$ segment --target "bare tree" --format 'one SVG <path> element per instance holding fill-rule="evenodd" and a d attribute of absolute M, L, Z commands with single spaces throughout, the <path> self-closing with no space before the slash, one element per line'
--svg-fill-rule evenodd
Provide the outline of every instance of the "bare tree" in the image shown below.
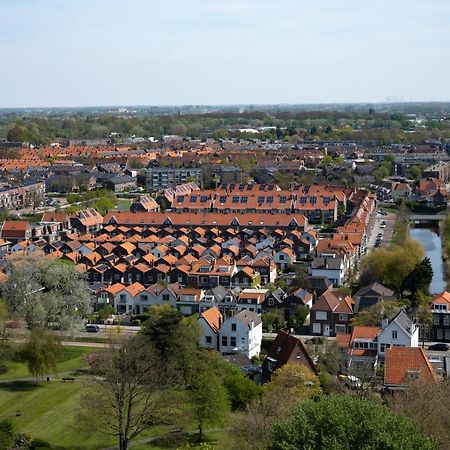
<path fill-rule="evenodd" d="M 140 337 L 128 337 L 121 342 L 113 343 L 108 351 L 96 355 L 92 355 L 89 361 L 92 375 L 81 401 L 80 420 L 89 428 L 118 438 L 120 450 L 127 450 L 132 440 L 145 430 L 157 424 L 167 423 L 171 415 L 169 398 L 165 389 L 166 384 L 161 375 L 165 372 L 154 349 Z"/>
<path fill-rule="evenodd" d="M 436 383 L 430 383 L 416 382 L 406 389 L 392 393 L 387 399 L 388 406 L 395 411 L 403 413 L 408 416 L 423 430 L 437 441 L 437 449 L 446 450 L 450 448 L 450 413 L 446 401 L 441 401 L 449 397 L 450 393 L 450 382 Z"/>

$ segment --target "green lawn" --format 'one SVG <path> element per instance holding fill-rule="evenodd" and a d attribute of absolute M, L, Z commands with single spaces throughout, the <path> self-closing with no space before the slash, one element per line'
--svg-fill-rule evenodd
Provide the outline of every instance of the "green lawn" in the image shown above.
<path fill-rule="evenodd" d="M 35 439 L 39 439 L 49 442 L 54 449 L 62 448 L 67 449 L 95 449 L 104 447 L 114 443 L 100 433 L 92 433 L 88 435 L 80 431 L 77 426 L 77 416 L 79 405 L 79 400 L 82 388 L 82 382 L 65 383 L 58 381 L 47 383 L 43 382 L 38 386 L 32 383 L 22 382 L 0 383 L 0 419 L 10 419 L 17 429 Z"/>
<path fill-rule="evenodd" d="M 129 211 L 130 206 L 132 202 L 131 199 L 121 198 L 120 197 L 117 201 L 117 205 L 116 209 L 119 211 Z"/>
<path fill-rule="evenodd" d="M 91 347 L 64 346 L 64 352 L 57 365 L 57 373 L 73 371 L 87 366 L 83 356 L 89 353 L 101 351 L 102 349 Z M 16 362 L 7 363 L 8 371 L 4 374 L 0 375 L 0 381 L 5 380 L 14 380 L 32 378 L 25 364 Z M 48 374 L 52 376 L 55 374 Z"/>

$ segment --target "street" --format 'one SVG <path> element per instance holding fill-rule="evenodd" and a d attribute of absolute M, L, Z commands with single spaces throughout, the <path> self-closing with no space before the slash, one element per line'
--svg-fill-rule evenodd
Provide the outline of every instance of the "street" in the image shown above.
<path fill-rule="evenodd" d="M 376 241 L 379 234 L 382 236 L 381 246 L 389 246 L 392 240 L 393 230 L 396 216 L 393 212 L 386 211 L 388 215 L 382 215 L 377 212 L 373 226 L 370 232 L 367 247 L 367 253 L 368 253 L 375 248 Z M 385 221 L 385 226 L 381 225 Z"/>

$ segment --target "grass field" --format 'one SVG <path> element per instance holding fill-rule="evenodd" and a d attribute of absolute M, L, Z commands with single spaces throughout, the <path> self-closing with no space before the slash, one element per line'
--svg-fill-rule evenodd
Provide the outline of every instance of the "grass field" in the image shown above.
<path fill-rule="evenodd" d="M 24 364 L 18 363 L 10 363 L 8 373 L 0 375 L 0 419 L 7 419 L 11 421 L 17 430 L 33 438 L 48 442 L 52 450 L 96 450 L 116 445 L 115 439 L 98 432 L 83 430 L 77 418 L 80 409 L 81 397 L 83 390 L 83 378 L 78 377 L 79 373 L 73 373 L 76 379 L 74 382 L 60 382 L 61 375 L 57 378 L 50 374 L 52 381 L 36 384 L 30 381 L 17 381 L 31 378 Z M 85 354 L 102 350 L 98 348 L 67 346 L 57 365 L 58 373 L 75 371 L 86 366 L 84 359 Z M 161 439 L 155 442 L 133 445 L 133 450 L 144 450 L 176 449 L 188 442 L 195 442 L 196 438 L 193 433 L 188 437 L 184 436 L 168 439 Z M 225 432 L 210 432 L 205 434 L 206 441 L 219 450 L 227 449 Z M 161 436 L 173 430 L 173 426 L 152 427 L 136 439 L 137 441 L 153 436 Z M 189 431 L 194 429 L 188 426 Z"/>
<path fill-rule="evenodd" d="M 17 429 L 35 439 L 40 439 L 50 443 L 53 449 L 63 448 L 68 449 L 95 449 L 104 447 L 114 443 L 100 433 L 84 434 L 77 426 L 77 416 L 79 408 L 82 383 L 78 382 L 66 383 L 56 381 L 48 383 L 43 382 L 39 385 L 29 382 L 0 383 L 0 419 L 10 419 Z"/>
<path fill-rule="evenodd" d="M 85 367 L 86 363 L 84 360 L 84 355 L 94 352 L 98 352 L 99 348 L 69 346 L 64 346 L 64 352 L 57 364 L 57 373 L 72 371 Z M 5 380 L 15 380 L 31 378 L 31 376 L 25 364 L 16 362 L 7 363 L 8 371 L 4 374 L 0 375 L 0 381 Z M 49 373 L 51 376 L 55 374 Z"/>

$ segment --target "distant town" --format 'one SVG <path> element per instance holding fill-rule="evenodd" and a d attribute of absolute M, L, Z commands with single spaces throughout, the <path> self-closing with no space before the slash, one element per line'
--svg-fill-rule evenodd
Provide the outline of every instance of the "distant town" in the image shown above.
<path fill-rule="evenodd" d="M 389 407 L 389 415 L 400 412 L 411 431 L 403 431 L 409 444 L 382 448 L 450 448 L 449 430 L 441 434 L 439 412 L 429 414 L 437 423 L 422 426 L 426 397 L 439 404 L 439 396 L 447 394 L 445 381 L 450 377 L 450 292 L 446 290 L 449 273 L 450 219 L 447 218 L 450 185 L 450 104 L 366 105 L 296 110 L 294 107 L 149 111 L 144 108 L 91 111 L 51 110 L 0 110 L 0 383 L 30 381 L 29 377 L 47 387 L 45 389 L 81 389 L 81 380 L 117 380 L 98 389 L 93 398 L 104 420 L 116 405 L 105 406 L 95 395 L 103 392 L 103 400 L 112 394 L 108 389 L 132 366 L 143 377 L 135 386 L 158 385 L 158 393 L 171 391 L 181 404 L 187 391 L 189 408 L 193 408 L 187 422 L 175 427 L 161 411 L 164 434 L 183 446 L 191 428 L 211 436 L 211 448 L 281 448 L 272 445 L 285 439 L 279 419 L 286 420 L 294 405 L 279 405 L 274 398 L 302 396 L 323 403 L 322 392 L 336 402 L 370 400 Z M 151 446 L 149 399 L 143 391 L 135 390 L 139 400 L 131 415 L 143 416 L 145 425 L 129 419 L 133 432 L 114 429 L 103 440 L 92 427 L 85 448 L 105 448 L 119 435 L 120 449 L 127 449 L 132 440 Z M 26 406 L 1 403 L 19 431 L 52 443 L 46 448 L 76 448 L 76 437 L 42 434 L 28 425 Z M 62 349 L 44 351 L 53 357 L 37 366 L 32 343 L 52 340 Z M 251 421 L 266 416 L 268 434 L 255 432 L 260 425 Z M 155 364 L 151 369 L 140 365 L 150 355 Z M 133 358 L 125 370 L 120 364 Z M 273 417 L 264 409 L 273 406 Z M 169 387 L 160 380 L 174 380 Z"/>

